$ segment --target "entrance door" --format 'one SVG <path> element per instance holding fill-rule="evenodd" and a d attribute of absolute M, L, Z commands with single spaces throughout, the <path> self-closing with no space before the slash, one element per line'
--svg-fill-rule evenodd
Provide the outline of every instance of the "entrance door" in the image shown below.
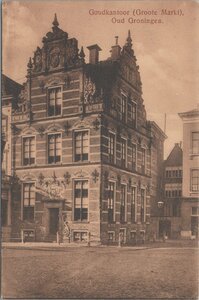
<path fill-rule="evenodd" d="M 192 235 L 196 237 L 197 238 L 198 238 L 198 234 L 199 222 L 199 217 L 197 216 L 192 216 L 191 219 L 191 229 Z"/>
<path fill-rule="evenodd" d="M 59 228 L 59 208 L 50 208 L 49 211 L 49 233 L 55 235 L 57 232 Z"/>
<path fill-rule="evenodd" d="M 159 223 L 159 237 L 163 237 L 164 234 L 168 237 L 170 238 L 171 230 L 171 222 L 168 220 L 160 220 Z"/>
<path fill-rule="evenodd" d="M 120 238 L 121 244 L 125 244 L 126 242 L 126 229 L 122 229 L 124 228 L 120 229 L 119 235 L 120 233 Z"/>

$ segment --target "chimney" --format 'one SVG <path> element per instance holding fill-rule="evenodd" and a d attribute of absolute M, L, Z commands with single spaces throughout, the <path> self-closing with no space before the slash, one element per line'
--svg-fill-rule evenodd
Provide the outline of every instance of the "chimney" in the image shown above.
<path fill-rule="evenodd" d="M 116 42 L 114 46 L 112 46 L 112 50 L 110 51 L 111 53 L 111 59 L 113 60 L 117 60 L 120 56 L 121 48 L 118 44 L 118 36 L 115 36 Z"/>
<path fill-rule="evenodd" d="M 99 51 L 103 50 L 96 44 L 94 45 L 88 46 L 87 48 L 89 51 L 89 62 L 90 64 L 94 64 L 98 63 L 99 59 Z"/>

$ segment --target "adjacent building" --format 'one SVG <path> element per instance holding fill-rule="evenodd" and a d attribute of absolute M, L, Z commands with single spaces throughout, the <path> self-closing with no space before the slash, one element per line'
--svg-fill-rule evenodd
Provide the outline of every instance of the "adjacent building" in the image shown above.
<path fill-rule="evenodd" d="M 197 108 L 187 112 L 179 113 L 180 118 L 182 119 L 183 125 L 183 179 L 182 190 L 183 202 L 181 210 L 181 216 L 182 220 L 181 229 L 181 236 L 187 238 L 198 237 L 199 203 L 199 106 Z"/>
<path fill-rule="evenodd" d="M 2 164 L 1 181 L 2 185 L 1 192 L 2 190 L 1 205 L 1 213 L 2 237 L 4 241 L 10 240 L 11 234 L 11 211 L 12 207 L 11 198 L 12 186 L 14 182 L 13 179 L 12 164 L 11 166 L 12 158 L 12 137 L 11 130 L 12 109 L 15 109 L 17 104 L 17 99 L 20 92 L 22 86 L 4 75 L 2 75 L 2 119 L 1 146 Z"/>
<path fill-rule="evenodd" d="M 89 63 L 85 63 L 84 47 L 78 48 L 78 41 L 59 28 L 59 24 L 55 15 L 52 30 L 42 39 L 43 45 L 35 50 L 33 59 L 29 59 L 27 74 L 27 79 L 20 93 L 17 106 L 12 115 L 12 168 L 15 173 L 15 182 L 12 198 L 12 238 L 17 239 L 24 238 L 39 241 L 55 241 L 57 235 L 64 241 L 80 242 L 89 240 L 102 243 L 115 243 L 120 239 L 123 243 L 133 243 L 150 238 L 151 232 L 150 223 L 151 203 L 157 206 L 161 181 L 160 171 L 163 160 L 163 144 L 166 136 L 155 122 L 147 121 L 142 92 L 142 87 L 139 70 L 133 48 L 131 36 L 129 31 L 124 47 L 120 47 L 117 36 L 115 44 L 111 49 L 111 56 L 105 61 L 99 61 L 100 48 L 97 44 L 89 46 Z"/>

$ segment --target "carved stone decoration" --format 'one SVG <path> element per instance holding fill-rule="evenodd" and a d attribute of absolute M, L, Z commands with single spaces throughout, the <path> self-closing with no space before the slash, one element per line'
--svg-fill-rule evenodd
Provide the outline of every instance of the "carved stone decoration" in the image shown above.
<path fill-rule="evenodd" d="M 41 172 L 38 177 L 38 181 L 40 185 L 42 185 L 44 181 L 44 176 Z"/>
<path fill-rule="evenodd" d="M 117 175 L 117 179 L 119 187 L 121 184 L 121 176 L 119 175 Z"/>
<path fill-rule="evenodd" d="M 92 103 L 94 101 L 94 97 L 96 90 L 95 84 L 92 82 L 90 78 L 87 78 L 85 81 L 84 90 L 84 94 L 85 102 L 88 103 Z"/>
<path fill-rule="evenodd" d="M 71 44 L 67 46 L 66 51 L 66 57 L 67 65 L 70 65 L 74 63 L 77 58 L 78 54 L 78 50 L 77 47 L 76 47 L 72 44 Z"/>
<path fill-rule="evenodd" d="M 64 131 L 66 134 L 68 136 L 70 128 L 71 128 L 71 126 L 69 122 L 70 121 L 66 121 L 63 126 L 64 127 Z"/>
<path fill-rule="evenodd" d="M 41 80 L 39 83 L 39 85 L 41 89 L 42 92 L 44 92 L 45 85 L 44 81 Z"/>
<path fill-rule="evenodd" d="M 74 174 L 75 177 L 80 177 L 81 178 L 90 176 L 89 175 L 89 174 L 81 169 L 81 170 L 75 173 Z"/>
<path fill-rule="evenodd" d="M 65 200 L 65 190 L 66 186 L 64 181 L 63 178 L 58 178 L 55 173 L 54 171 L 52 177 L 44 177 L 42 173 L 39 176 L 37 180 L 37 191 L 44 196 L 43 199 L 44 200 Z"/>
<path fill-rule="evenodd" d="M 33 62 L 34 66 L 34 71 L 36 72 L 40 72 L 42 68 L 42 52 L 40 48 L 38 46 L 37 49 L 34 54 Z"/>
<path fill-rule="evenodd" d="M 60 51 L 58 47 L 56 47 L 52 49 L 49 54 L 49 63 L 51 67 L 55 68 L 59 66 L 60 62 Z"/>
<path fill-rule="evenodd" d="M 11 124 L 11 128 L 14 135 L 18 135 L 21 131 L 22 130 L 15 125 L 16 124 Z"/>
<path fill-rule="evenodd" d="M 38 130 L 40 137 L 43 137 L 45 132 L 45 128 L 42 126 L 41 125 L 38 129 Z"/>
<path fill-rule="evenodd" d="M 92 125 L 93 123 L 93 128 L 97 131 L 100 127 L 100 122 L 98 118 L 97 118 L 93 121 Z"/>
<path fill-rule="evenodd" d="M 69 172 L 67 172 L 63 175 L 64 178 L 64 182 L 67 184 L 71 183 L 70 182 L 71 174 L 70 176 Z"/>
<path fill-rule="evenodd" d="M 98 181 L 100 173 L 99 175 L 99 172 L 95 169 L 92 173 L 93 182 L 96 183 Z"/>
<path fill-rule="evenodd" d="M 71 83 L 71 79 L 69 75 L 67 75 L 64 79 L 64 84 L 66 88 L 69 88 Z"/>
<path fill-rule="evenodd" d="M 16 173 L 14 173 L 10 180 L 10 184 L 13 186 L 18 186 L 20 182 L 20 179 Z"/>

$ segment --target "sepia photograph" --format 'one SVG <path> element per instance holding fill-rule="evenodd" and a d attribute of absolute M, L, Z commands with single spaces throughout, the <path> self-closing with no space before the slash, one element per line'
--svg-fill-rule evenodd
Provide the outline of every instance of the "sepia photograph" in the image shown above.
<path fill-rule="evenodd" d="M 199 256 L 198 242 L 199 220 L 199 89 L 199 1 L 163 0 L 100 0 L 96 1 L 86 0 L 3 0 L 2 5 L 1 137 L 1 299 L 199 299 Z"/>

